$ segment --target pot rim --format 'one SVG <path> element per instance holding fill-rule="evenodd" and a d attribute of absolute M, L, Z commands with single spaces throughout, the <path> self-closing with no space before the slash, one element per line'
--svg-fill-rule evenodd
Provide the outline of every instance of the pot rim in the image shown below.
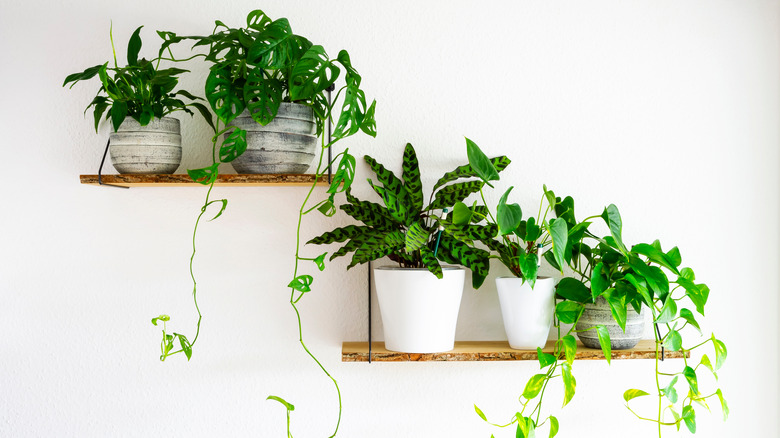
<path fill-rule="evenodd" d="M 375 270 L 386 270 L 407 271 L 414 272 L 418 271 L 422 271 L 429 272 L 428 268 L 409 268 L 397 266 L 383 265 L 381 266 L 373 266 L 372 268 Z M 447 265 L 443 265 L 445 266 L 441 266 L 442 270 L 465 270 L 465 268 L 457 266 Z"/>
<path fill-rule="evenodd" d="M 515 279 L 525 281 L 527 280 L 519 277 L 513 276 L 500 276 L 495 278 L 497 279 L 495 280 L 504 279 Z M 542 280 L 548 280 L 552 279 L 552 280 L 556 279 L 554 277 L 546 276 L 537 276 L 537 281 Z"/>

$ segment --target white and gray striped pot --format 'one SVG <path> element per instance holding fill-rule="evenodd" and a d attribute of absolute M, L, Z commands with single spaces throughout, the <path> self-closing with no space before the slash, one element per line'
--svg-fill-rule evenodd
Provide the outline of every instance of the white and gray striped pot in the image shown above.
<path fill-rule="evenodd" d="M 317 145 L 316 125 L 313 110 L 309 107 L 301 104 L 289 103 L 281 103 L 276 117 L 268 124 L 264 126 L 253 120 L 246 110 L 228 124 L 247 131 L 247 150 L 231 163 L 238 174 L 270 173 L 275 174 L 300 174 L 306 172 L 314 158 Z"/>
<path fill-rule="evenodd" d="M 595 304 L 585 304 L 585 310 L 576 326 L 576 330 L 585 330 L 598 325 L 604 325 L 608 330 L 613 351 L 633 348 L 641 340 L 644 330 L 644 306 L 641 313 L 637 313 L 629 304 L 627 313 L 625 333 L 614 319 L 609 305 L 603 297 L 598 296 Z M 585 332 L 578 332 L 577 336 L 584 345 L 589 348 L 600 349 L 597 331 L 593 329 Z"/>
<path fill-rule="evenodd" d="M 146 126 L 141 126 L 139 122 L 128 116 L 120 126 L 118 131 L 110 133 L 110 155 L 113 166 L 120 174 L 173 174 L 180 165 L 182 156 L 180 121 L 177 119 L 166 117 L 151 120 Z"/>

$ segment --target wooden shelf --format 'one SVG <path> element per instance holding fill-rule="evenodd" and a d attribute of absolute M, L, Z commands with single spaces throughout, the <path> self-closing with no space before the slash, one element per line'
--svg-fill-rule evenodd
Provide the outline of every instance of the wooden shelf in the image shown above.
<path fill-rule="evenodd" d="M 315 179 L 315 175 L 309 174 L 219 174 L 215 186 L 249 187 L 262 186 L 310 186 Z M 188 174 L 181 174 L 163 175 L 157 174 L 111 174 L 102 176 L 102 183 L 128 187 L 186 187 L 203 186 L 192 181 Z M 98 175 L 80 175 L 80 182 L 83 184 L 98 185 Z M 327 177 L 322 177 L 317 185 L 328 186 Z"/>
<path fill-rule="evenodd" d="M 537 360 L 537 352 L 529 350 L 512 350 L 506 341 L 462 341 L 455 343 L 455 348 L 448 352 L 424 354 L 410 353 L 402 353 L 386 350 L 383 342 L 373 342 L 371 358 L 373 362 L 455 361 L 498 361 Z M 641 340 L 635 348 L 624 350 L 612 350 L 611 359 L 655 359 L 655 342 L 651 340 Z M 342 362 L 368 362 L 368 342 L 344 342 L 342 349 Z M 578 343 L 576 359 L 583 360 L 604 360 L 605 356 L 601 349 L 589 349 Z M 683 352 L 665 351 L 665 358 L 683 358 Z M 553 353 L 553 341 L 549 341 L 543 351 L 547 353 Z"/>

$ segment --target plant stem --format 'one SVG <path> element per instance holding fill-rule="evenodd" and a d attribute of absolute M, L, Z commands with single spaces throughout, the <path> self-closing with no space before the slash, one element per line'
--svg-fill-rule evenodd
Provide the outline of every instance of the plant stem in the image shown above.
<path fill-rule="evenodd" d="M 658 393 L 658 416 L 657 420 L 658 426 L 658 434 L 659 438 L 661 438 L 662 430 L 661 426 L 662 404 L 662 400 L 663 396 L 661 390 L 659 378 L 659 350 L 660 340 L 657 331 L 654 330 L 654 337 L 656 338 L 655 345 L 655 377 L 656 385 Z"/>
<path fill-rule="evenodd" d="M 303 339 L 302 325 L 300 312 L 297 306 L 297 301 L 295 298 L 295 289 L 291 287 L 290 304 L 294 310 L 296 315 L 299 337 L 299 342 L 305 351 L 333 383 L 337 392 L 339 405 L 337 424 L 330 438 L 335 437 L 338 431 L 342 414 L 342 399 L 340 389 L 336 380 L 327 370 L 317 358 L 308 348 Z M 315 179 L 308 191 L 299 211 L 297 225 L 295 258 L 293 278 L 297 278 L 298 274 L 301 226 L 306 206 L 316 186 L 319 179 L 323 175 L 322 168 L 323 157 L 327 148 L 322 147 L 320 151 L 319 159 L 315 175 Z M 325 140 L 323 136 L 323 145 Z"/>

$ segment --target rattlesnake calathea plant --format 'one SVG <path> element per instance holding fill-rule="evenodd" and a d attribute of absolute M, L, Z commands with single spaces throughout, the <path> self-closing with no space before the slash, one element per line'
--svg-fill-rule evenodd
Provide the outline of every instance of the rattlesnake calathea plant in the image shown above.
<path fill-rule="evenodd" d="M 472 194 L 479 192 L 485 182 L 472 179 L 478 176 L 474 169 L 467 163 L 443 175 L 434 186 L 427 205 L 425 203 L 417 157 L 413 146 L 407 143 L 403 156 L 403 173 L 401 179 L 370 156 L 365 157 L 366 162 L 376 175 L 377 183 L 369 179 L 369 183 L 375 192 L 383 201 L 383 205 L 358 199 L 346 189 L 346 198 L 349 203 L 339 206 L 345 213 L 363 224 L 345 226 L 323 234 L 310 240 L 310 244 L 327 244 L 337 242 L 347 243 L 330 256 L 330 260 L 352 253 L 352 258 L 348 268 L 385 257 L 406 268 L 426 268 L 439 279 L 443 277 L 441 262 L 462 265 L 472 270 L 472 284 L 476 289 L 484 282 L 489 270 L 489 252 L 471 245 L 473 241 L 488 238 L 490 234 L 495 235 L 495 230 L 482 227 L 465 227 L 461 233 L 439 232 L 453 227 L 454 214 L 442 214 Z M 501 156 L 489 160 L 498 172 L 502 170 L 511 162 L 507 157 Z M 482 211 L 484 207 L 474 205 L 468 211 Z M 465 178 L 472 180 L 455 182 Z"/>
<path fill-rule="evenodd" d="M 195 255 L 195 234 L 203 216 L 212 204 L 222 205 L 214 219 L 222 214 L 227 204 L 227 199 L 211 200 L 210 195 L 218 176 L 218 165 L 233 161 L 247 150 L 246 131 L 228 124 L 246 108 L 257 123 L 266 125 L 275 119 L 281 102 L 293 102 L 311 107 L 314 113 L 321 146 L 312 184 L 309 188 L 298 211 L 294 264 L 289 301 L 296 315 L 300 345 L 333 384 L 338 396 L 338 419 L 331 437 L 338 433 L 342 412 L 341 393 L 337 382 L 305 344 L 298 304 L 304 295 L 312 290 L 313 276 L 300 273 L 300 262 L 311 263 L 323 271 L 325 254 L 312 258 L 300 256 L 301 239 L 300 234 L 303 217 L 316 210 L 328 216 L 335 214 L 335 196 L 349 188 L 354 177 L 355 159 L 347 149 L 335 155 L 330 163 L 324 159 L 328 150 L 337 142 L 360 132 L 376 137 L 375 101 L 368 105 L 361 86 L 362 78 L 353 66 L 347 50 L 341 50 L 336 59 L 330 59 L 322 46 L 313 44 L 307 39 L 293 33 L 288 20 L 284 18 L 273 20 L 259 9 L 248 13 L 246 28 L 230 28 L 219 20 L 210 36 L 179 36 L 172 32 L 157 32 L 164 41 L 159 54 L 169 53 L 171 61 L 186 61 L 201 57 L 212 64 L 205 86 L 206 97 L 216 117 L 212 142 L 212 165 L 187 172 L 193 180 L 209 188 L 194 227 L 190 268 L 193 286 L 193 298 L 198 315 L 195 336 L 191 343 L 183 334 L 168 334 L 164 323 L 171 319 L 165 314 L 153 319 L 152 323 L 163 322 L 163 331 L 161 360 L 181 352 L 189 359 L 199 334 L 202 317 L 197 301 L 197 285 L 192 268 Z M 309 205 L 315 188 L 331 166 L 337 163 L 337 169 L 333 176 L 327 197 L 314 205 Z M 195 40 L 194 48 L 204 47 L 208 50 L 186 59 L 175 59 L 170 46 L 185 40 Z M 280 403 L 287 409 L 287 435 L 291 436 L 289 419 L 294 406 L 277 395 L 267 397 Z M 344 83 L 338 88 L 332 102 L 325 93 L 341 78 L 342 67 Z M 322 135 L 325 125 L 335 124 L 331 138 Z M 176 338 L 180 342 L 181 349 L 173 348 Z"/>

